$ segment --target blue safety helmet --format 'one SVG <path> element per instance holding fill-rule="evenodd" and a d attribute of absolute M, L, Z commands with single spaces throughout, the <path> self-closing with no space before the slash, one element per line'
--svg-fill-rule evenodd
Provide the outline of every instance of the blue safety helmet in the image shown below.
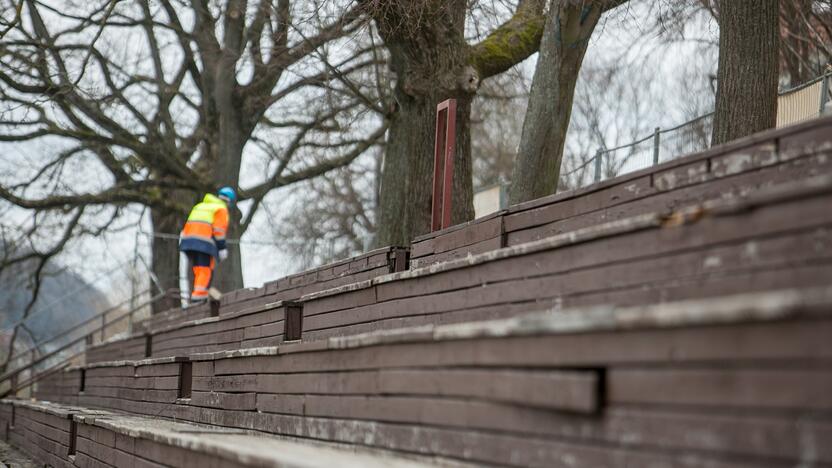
<path fill-rule="evenodd" d="M 236 191 L 231 187 L 228 186 L 220 188 L 218 192 L 218 196 L 221 197 L 226 198 L 229 202 L 233 203 L 236 199 Z"/>

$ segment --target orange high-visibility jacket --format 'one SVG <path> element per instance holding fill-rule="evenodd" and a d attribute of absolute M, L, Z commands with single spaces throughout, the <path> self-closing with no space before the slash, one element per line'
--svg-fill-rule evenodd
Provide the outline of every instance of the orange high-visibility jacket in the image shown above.
<path fill-rule="evenodd" d="M 226 233 L 228 226 L 228 209 L 226 204 L 223 200 L 212 194 L 206 194 L 203 201 L 194 206 L 180 235 L 180 241 L 179 250 L 184 251 L 194 251 L 206 253 L 214 257 L 218 257 L 218 251 L 226 249 Z"/>

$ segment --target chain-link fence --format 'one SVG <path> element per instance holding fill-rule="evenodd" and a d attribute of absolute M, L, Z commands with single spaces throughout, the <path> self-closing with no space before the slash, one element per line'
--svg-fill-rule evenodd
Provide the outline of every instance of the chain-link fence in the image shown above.
<path fill-rule="evenodd" d="M 593 156 L 577 162 L 573 167 L 567 167 L 562 177 L 566 188 L 573 189 L 609 178 L 648 167 L 709 148 L 713 125 L 713 111 L 668 129 L 656 128 L 653 133 L 635 141 L 613 148 L 599 148 Z M 814 80 L 794 88 L 779 93 L 777 127 L 786 126 L 823 115 L 832 114 L 832 71 Z"/>
<path fill-rule="evenodd" d="M 631 143 L 608 149 L 599 149 L 592 160 L 593 176 L 591 182 L 595 182 L 621 174 L 635 171 L 673 159 L 682 155 L 698 152 L 709 148 L 713 122 L 713 113 L 709 113 L 668 129 L 656 128 L 653 133 Z"/>

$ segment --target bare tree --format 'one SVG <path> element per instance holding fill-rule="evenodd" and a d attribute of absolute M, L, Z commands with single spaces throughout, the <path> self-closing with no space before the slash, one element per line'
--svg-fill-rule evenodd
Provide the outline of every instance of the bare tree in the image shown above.
<path fill-rule="evenodd" d="M 543 28 L 543 0 L 519 0 L 508 19 L 473 44 L 466 40 L 466 14 L 469 10 L 467 1 L 399 0 L 390 2 L 368 1 L 371 15 L 390 54 L 390 66 L 396 77 L 394 92 L 395 110 L 387 140 L 381 186 L 381 207 L 378 238 L 379 244 L 406 244 L 415 236 L 430 229 L 432 161 L 436 104 L 448 98 L 457 98 L 456 141 L 456 161 L 453 184 L 454 210 L 452 217 L 454 224 L 473 218 L 472 171 L 470 136 L 470 121 L 471 102 L 483 80 L 503 72 L 529 56 L 537 50 Z"/>
<path fill-rule="evenodd" d="M 484 82 L 472 104 L 471 129 L 471 139 L 473 170 L 473 185 L 475 190 L 488 186 L 506 183 L 510 178 L 522 127 L 522 117 L 527 104 L 530 79 L 521 68 L 513 68 Z"/>
<path fill-rule="evenodd" d="M 531 88 L 529 100 L 511 186 L 510 199 L 512 203 L 519 203 L 556 192 L 559 179 L 565 139 L 569 123 L 575 87 L 589 40 L 603 12 L 622 4 L 621 0 L 576 1 L 570 0 L 554 0 L 548 11 L 536 69 Z"/>
<path fill-rule="evenodd" d="M 376 236 L 377 228 L 381 164 L 384 148 L 380 143 L 377 148 L 367 152 L 350 165 L 294 187 L 288 204 L 277 211 L 286 213 L 282 215 L 269 215 L 274 222 L 273 230 L 294 261 L 293 269 L 298 270 L 348 257 L 363 252 Z M 520 69 L 512 69 L 485 82 L 472 103 L 471 136 L 474 189 L 509 179 L 522 123 L 522 114 L 528 95 L 528 80 Z M 381 89 L 389 89 L 391 82 L 382 71 L 374 77 Z"/>
<path fill-rule="evenodd" d="M 239 237 L 246 231 L 263 200 L 274 189 L 306 180 L 348 164 L 384 135 L 388 121 L 366 111 L 368 103 L 351 92 L 349 77 L 380 60 L 371 47 L 334 53 L 324 47 L 336 40 L 346 45 L 354 35 L 363 33 L 362 9 L 348 1 L 230 0 L 215 3 L 206 0 L 117 2 L 112 0 L 80 2 L 26 0 L 22 21 L 10 21 L 0 57 L 0 141 L 13 142 L 21 152 L 38 148 L 39 169 L 25 177 L 7 172 L 0 180 L 0 197 L 40 217 L 62 218 L 68 227 L 76 213 L 79 225 L 93 225 L 90 210 L 115 221 L 131 203 L 149 207 L 155 233 L 178 233 L 190 207 L 203 193 L 224 185 L 239 186 L 244 153 L 258 160 L 261 170 L 239 190 L 244 212 L 235 211 L 229 237 Z M 153 270 L 166 288 L 176 284 L 179 263 L 175 243 L 163 239 L 152 246 Z M 239 252 L 234 245 L 228 265 L 219 270 L 218 285 L 226 290 L 243 286 Z M 330 136 L 325 159 L 307 157 L 312 146 L 316 156 L 322 153 L 316 142 L 322 134 Z M 2 0 L 6 9 L 17 5 L 11 0 Z M 80 168 L 86 175 L 71 173 Z"/>
<path fill-rule="evenodd" d="M 724 143 L 775 126 L 777 111 L 777 95 L 779 72 L 778 62 L 779 40 L 778 28 L 779 14 L 779 0 L 729 0 L 719 2 L 718 18 L 720 26 L 718 82 L 712 144 Z"/>
<path fill-rule="evenodd" d="M 283 217 L 275 217 L 274 232 L 297 263 L 296 269 L 304 269 L 346 258 L 364 252 L 372 242 L 377 229 L 377 182 L 379 178 L 382 148 L 380 147 L 350 165 L 330 172 L 323 176 L 306 182 L 295 189 L 291 206 Z"/>

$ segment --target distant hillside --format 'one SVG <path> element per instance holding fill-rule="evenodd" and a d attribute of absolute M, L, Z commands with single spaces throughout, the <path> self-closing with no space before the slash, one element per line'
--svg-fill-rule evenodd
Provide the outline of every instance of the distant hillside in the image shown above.
<path fill-rule="evenodd" d="M 90 288 L 80 276 L 70 271 L 53 267 L 47 267 L 47 272 L 44 276 L 38 300 L 27 322 L 28 327 L 40 338 L 46 338 L 95 314 L 108 306 L 108 302 L 105 296 L 94 288 Z M 0 272 L 0 327 L 5 328 L 20 319 L 31 296 L 31 283 L 33 271 L 36 265 L 33 261 L 12 266 Z"/>

